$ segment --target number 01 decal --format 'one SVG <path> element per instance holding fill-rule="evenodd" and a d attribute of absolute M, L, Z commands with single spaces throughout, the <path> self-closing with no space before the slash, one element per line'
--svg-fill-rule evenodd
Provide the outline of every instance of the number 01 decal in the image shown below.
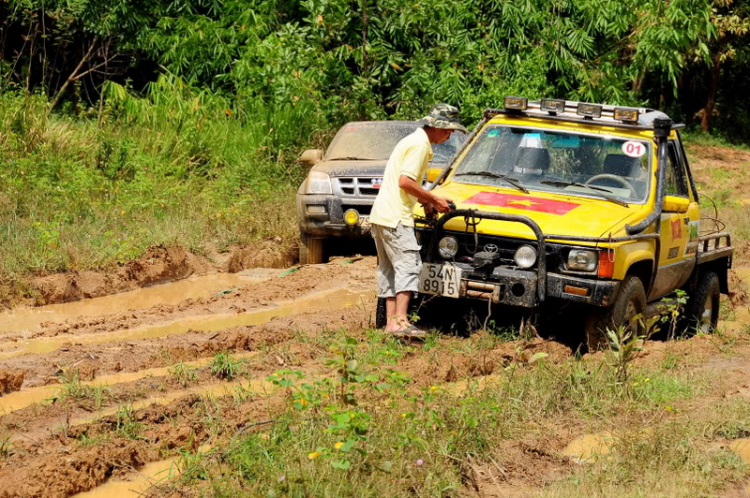
<path fill-rule="evenodd" d="M 639 157 L 643 156 L 646 152 L 646 147 L 644 143 L 632 141 L 628 141 L 622 144 L 622 149 L 623 153 L 631 157 Z"/>

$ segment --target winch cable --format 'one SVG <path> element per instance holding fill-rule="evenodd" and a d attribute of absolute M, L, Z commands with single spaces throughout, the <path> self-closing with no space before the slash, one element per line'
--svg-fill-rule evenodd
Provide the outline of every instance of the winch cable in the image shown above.
<path fill-rule="evenodd" d="M 473 215 L 473 209 L 472 211 L 472 215 L 468 215 L 464 217 L 465 227 L 465 234 L 468 235 L 469 233 L 469 227 L 471 227 L 473 231 L 474 237 L 474 249 L 469 251 L 468 245 L 466 245 L 467 251 L 474 255 L 479 250 L 479 245 L 477 227 L 481 220 Z"/>

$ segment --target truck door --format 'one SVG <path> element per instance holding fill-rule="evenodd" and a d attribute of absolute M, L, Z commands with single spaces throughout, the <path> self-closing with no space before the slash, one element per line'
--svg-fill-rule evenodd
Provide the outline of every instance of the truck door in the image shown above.
<path fill-rule="evenodd" d="M 665 182 L 665 200 L 661 217 L 660 236 L 661 245 L 657 272 L 653 287 L 649 296 L 649 300 L 657 299 L 682 286 L 689 278 L 695 266 L 700 213 L 697 197 L 691 188 L 682 149 L 677 140 L 671 139 L 669 143 L 668 161 Z"/>

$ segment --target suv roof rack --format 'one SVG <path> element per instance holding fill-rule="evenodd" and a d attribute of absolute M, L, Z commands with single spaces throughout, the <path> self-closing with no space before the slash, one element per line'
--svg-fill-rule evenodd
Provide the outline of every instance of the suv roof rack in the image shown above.
<path fill-rule="evenodd" d="M 564 104 L 563 109 L 555 111 L 542 109 L 542 100 L 536 101 L 527 101 L 525 109 L 505 109 L 487 108 L 483 113 L 483 117 L 491 118 L 497 115 L 520 116 L 531 117 L 554 121 L 576 122 L 588 124 L 595 124 L 620 128 L 639 130 L 653 130 L 655 120 L 670 119 L 668 115 L 655 109 L 611 105 L 605 104 L 595 104 L 566 100 L 556 101 Z M 638 116 L 637 122 L 625 122 L 615 119 L 615 109 L 629 111 L 636 111 Z M 578 113 L 580 105 L 587 106 L 593 106 L 601 109 L 600 116 L 583 116 Z M 675 129 L 684 128 L 685 124 L 675 124 L 670 128 Z"/>

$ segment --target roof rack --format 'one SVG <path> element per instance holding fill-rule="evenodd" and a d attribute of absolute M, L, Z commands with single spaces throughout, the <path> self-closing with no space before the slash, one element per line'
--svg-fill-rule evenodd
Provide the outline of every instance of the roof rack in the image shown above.
<path fill-rule="evenodd" d="M 578 101 L 545 99 L 534 101 L 519 97 L 506 97 L 504 101 L 505 109 L 488 108 L 483 113 L 484 118 L 490 118 L 496 115 L 519 116 L 531 117 L 554 121 L 575 122 L 589 124 L 595 124 L 620 128 L 638 130 L 654 130 L 654 120 L 670 119 L 668 115 L 655 109 L 587 103 Z M 632 112 L 637 113 L 637 120 L 626 121 L 619 119 L 615 119 L 615 110 L 619 113 L 629 112 L 632 117 Z M 674 124 L 670 129 L 677 129 L 684 128 L 685 124 Z M 509 107 L 509 98 L 511 105 L 521 104 L 517 108 Z M 580 110 L 593 111 L 583 115 Z"/>

